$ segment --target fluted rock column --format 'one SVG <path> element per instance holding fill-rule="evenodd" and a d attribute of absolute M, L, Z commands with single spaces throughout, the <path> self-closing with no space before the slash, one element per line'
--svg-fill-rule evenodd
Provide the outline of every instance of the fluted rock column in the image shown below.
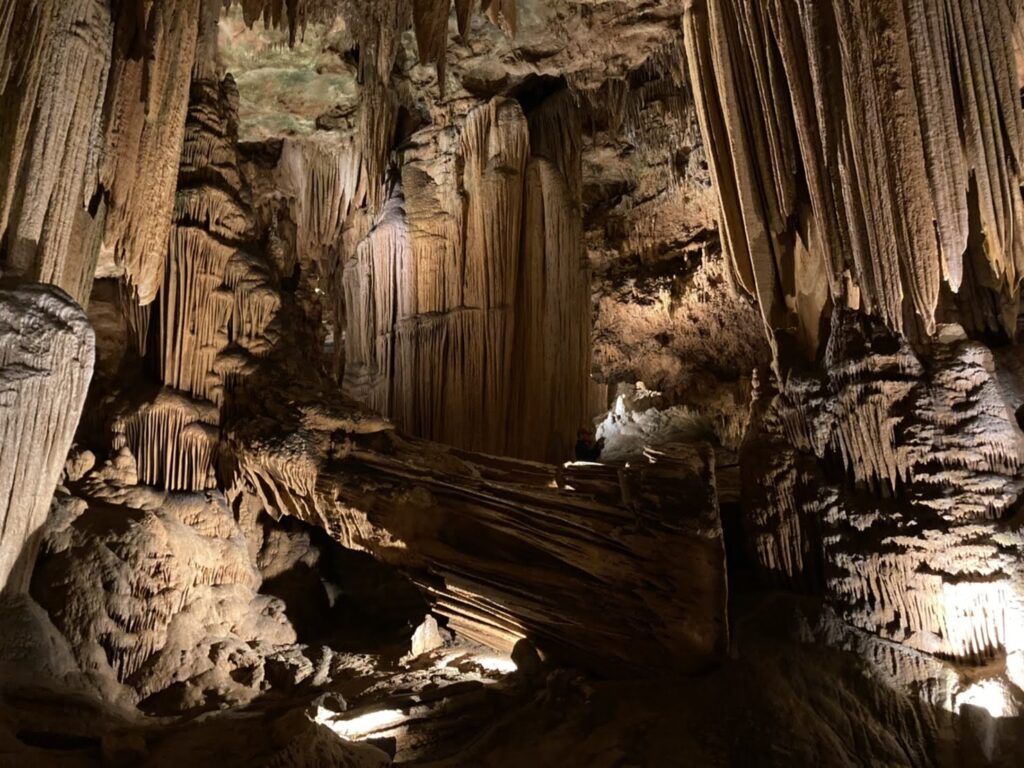
<path fill-rule="evenodd" d="M 43 524 L 79 420 L 94 367 L 95 348 L 94 333 L 82 309 L 57 287 L 40 284 L 0 284 L 0 587 L 10 593 L 26 592 Z"/>

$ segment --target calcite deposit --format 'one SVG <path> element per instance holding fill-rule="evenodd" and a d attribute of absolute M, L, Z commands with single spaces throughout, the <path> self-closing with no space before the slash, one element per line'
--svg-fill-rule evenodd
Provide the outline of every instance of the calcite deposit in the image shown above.
<path fill-rule="evenodd" d="M 0 0 L 0 765 L 25 766 L 787 766 L 1019 766 L 1024 759 L 1024 381 L 1019 292 L 1024 268 L 1024 9 L 1021 0 L 648 0 Z"/>

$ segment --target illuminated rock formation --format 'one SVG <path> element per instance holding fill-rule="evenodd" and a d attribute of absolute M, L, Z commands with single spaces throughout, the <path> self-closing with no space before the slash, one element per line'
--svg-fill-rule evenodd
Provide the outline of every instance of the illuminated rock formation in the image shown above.
<path fill-rule="evenodd" d="M 148 305 L 154 298 L 163 278 L 167 236 L 170 230 L 189 93 L 189 84 L 196 50 L 201 6 L 215 4 L 210 0 L 177 0 L 169 2 L 124 3 L 117 15 L 114 33 L 115 50 L 105 111 L 106 129 L 106 155 L 97 180 L 102 188 L 109 191 L 103 247 L 121 267 L 137 304 Z M 145 29 L 143 40 L 138 34 Z"/>
<path fill-rule="evenodd" d="M 255 594 L 261 578 L 250 558 L 245 540 L 220 494 L 169 494 L 111 479 L 111 472 L 101 469 L 85 477 L 80 491 L 84 498 L 69 497 L 58 510 L 49 527 L 31 591 L 70 643 L 83 670 L 124 684 L 128 695 L 154 710 L 181 711 L 209 705 L 209 700 L 243 704 L 259 693 L 263 675 L 263 657 L 272 648 L 293 644 L 296 636 L 283 614 L 284 606 L 273 597 Z"/>
<path fill-rule="evenodd" d="M 0 153 L 0 233 L 6 240 L 5 271 L 61 286 L 80 303 L 86 303 L 102 251 L 103 268 L 124 273 L 137 302 L 149 304 L 161 281 L 193 60 L 195 54 L 201 1 L 122 3 L 46 0 L 31 3 L 9 0 L 0 9 L 0 60 L 5 61 L 0 82 L 0 108 L 12 119 L 4 122 Z"/>
<path fill-rule="evenodd" d="M 57 288 L 31 284 L 0 284 L 0 467 L 0 588 L 11 594 L 26 592 L 47 513 L 81 414 L 94 363 L 94 335 L 82 310 Z"/>
<path fill-rule="evenodd" d="M 789 379 L 786 392 L 772 397 L 758 417 L 763 433 L 749 437 L 745 466 L 763 468 L 746 476 L 752 540 L 762 566 L 785 579 L 822 589 L 841 615 L 855 625 L 927 652 L 970 661 L 1016 650 L 1021 622 L 1019 557 L 1024 542 L 1015 528 L 1005 528 L 1001 521 L 1013 514 L 1024 486 L 1020 471 L 1024 450 L 1024 439 L 995 379 L 992 355 L 984 346 L 968 341 L 959 328 L 943 327 L 933 348 L 928 372 L 908 345 L 876 323 L 847 312 L 836 313 L 826 358 L 826 379 Z"/>
<path fill-rule="evenodd" d="M 52 286 L 0 289 L 0 666 L 0 764 L 410 765 L 1019 765 L 1024 744 L 1024 359 L 1016 339 L 1023 272 L 1024 16 L 1019 0 L 705 0 L 600 3 L 524 0 L 0 0 L 0 272 Z"/>

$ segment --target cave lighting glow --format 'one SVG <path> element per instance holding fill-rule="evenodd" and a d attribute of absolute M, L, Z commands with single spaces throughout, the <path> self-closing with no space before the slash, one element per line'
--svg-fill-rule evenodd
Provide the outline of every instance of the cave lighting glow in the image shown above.
<path fill-rule="evenodd" d="M 447 667 L 453 662 L 464 662 L 476 665 L 485 670 L 505 674 L 509 674 L 517 670 L 516 664 L 510 657 L 493 654 L 485 654 L 467 653 L 463 651 L 458 651 L 442 655 L 433 665 L 438 669 Z"/>
<path fill-rule="evenodd" d="M 971 705 L 984 709 L 993 717 L 1013 717 L 1019 713 L 1006 687 L 1001 681 L 994 679 L 987 679 L 975 683 L 969 686 L 956 697 L 956 712 L 960 713 L 964 705 Z"/>
<path fill-rule="evenodd" d="M 341 737 L 351 741 L 361 741 L 374 736 L 379 736 L 400 726 L 408 718 L 401 710 L 393 709 L 387 709 L 377 710 L 349 717 L 318 705 L 316 715 L 314 719 L 317 724 L 326 726 Z"/>
<path fill-rule="evenodd" d="M 488 671 L 496 671 L 504 674 L 508 674 L 516 671 L 517 667 L 515 663 L 511 658 L 493 655 L 478 655 L 472 657 L 472 661 Z"/>

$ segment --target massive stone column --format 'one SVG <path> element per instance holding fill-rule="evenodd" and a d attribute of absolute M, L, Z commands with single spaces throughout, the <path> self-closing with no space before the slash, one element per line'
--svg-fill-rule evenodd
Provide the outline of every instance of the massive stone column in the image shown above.
<path fill-rule="evenodd" d="M 452 129 L 425 128 L 403 153 L 400 186 L 383 207 L 367 237 L 355 247 L 344 267 L 346 362 L 344 384 L 346 394 L 380 411 L 411 433 L 470 450 L 555 462 L 568 458 L 577 428 L 587 420 L 591 350 L 590 339 L 589 272 L 583 248 L 580 206 L 580 116 L 567 90 L 549 98 L 527 118 L 518 102 L 500 97 L 474 108 Z"/>
<path fill-rule="evenodd" d="M 38 544 L 39 529 L 43 524 L 78 423 L 93 370 L 95 351 L 94 335 L 83 311 L 63 292 L 53 286 L 38 284 L 19 286 L 0 284 L 0 586 L 10 593 L 26 592 Z"/>

